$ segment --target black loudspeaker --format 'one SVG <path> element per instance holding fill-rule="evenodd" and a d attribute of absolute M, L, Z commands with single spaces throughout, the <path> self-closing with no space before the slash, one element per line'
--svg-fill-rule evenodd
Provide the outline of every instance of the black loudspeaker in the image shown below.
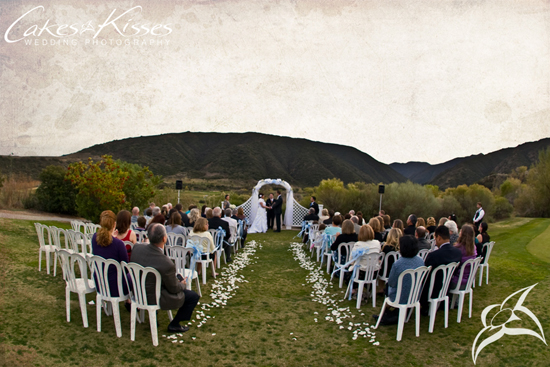
<path fill-rule="evenodd" d="M 379 191 L 378 189 L 379 194 L 384 194 L 385 190 L 385 186 L 383 185 L 379 185 Z"/>
<path fill-rule="evenodd" d="M 176 190 L 182 190 L 183 188 L 183 184 L 182 180 L 177 180 L 176 183 Z"/>

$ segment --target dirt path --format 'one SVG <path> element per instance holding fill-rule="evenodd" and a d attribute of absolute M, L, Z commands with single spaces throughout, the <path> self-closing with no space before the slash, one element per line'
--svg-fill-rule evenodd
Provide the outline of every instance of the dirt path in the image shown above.
<path fill-rule="evenodd" d="M 70 216 L 58 215 L 50 213 L 36 211 L 26 210 L 0 210 L 0 218 L 13 219 L 29 220 L 46 221 L 52 221 L 69 222 L 74 219 L 78 219 L 80 218 Z"/>

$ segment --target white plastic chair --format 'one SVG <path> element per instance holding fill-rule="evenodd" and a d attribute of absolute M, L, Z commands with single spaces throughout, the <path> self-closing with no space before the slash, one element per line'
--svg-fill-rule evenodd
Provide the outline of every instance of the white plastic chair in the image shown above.
<path fill-rule="evenodd" d="M 136 231 L 135 230 L 138 226 L 137 222 L 134 222 L 130 224 L 130 228 L 132 231 Z"/>
<path fill-rule="evenodd" d="M 209 233 L 211 234 L 214 241 L 216 258 L 216 264 L 217 268 L 220 268 L 221 264 L 221 259 L 222 251 L 224 254 L 223 258 L 226 264 L 226 256 L 225 251 L 223 248 L 223 244 L 224 240 L 222 234 L 222 232 L 216 229 L 208 229 Z"/>
<path fill-rule="evenodd" d="M 197 290 L 199 295 L 202 296 L 198 274 L 198 272 L 194 269 L 190 269 L 187 255 L 192 256 L 194 251 L 190 248 L 185 248 L 181 246 L 164 246 L 167 250 L 167 256 L 173 260 L 175 264 L 176 269 L 176 273 L 181 274 L 185 279 L 190 278 L 191 281 L 187 283 L 187 289 L 192 290 L 192 280 L 196 281 Z"/>
<path fill-rule="evenodd" d="M 206 270 L 209 264 L 213 262 L 212 254 L 205 252 L 201 252 L 201 259 L 196 262 L 200 263 L 202 268 L 201 272 L 202 274 L 202 280 L 203 284 L 206 284 Z M 187 244 L 192 243 L 200 248 L 204 249 L 208 249 L 209 240 L 208 238 L 192 235 L 194 236 L 189 236 L 188 241 L 187 239 Z M 216 277 L 214 268 L 212 265 L 212 274 L 214 278 Z M 207 254 L 207 259 L 202 259 L 203 254 Z"/>
<path fill-rule="evenodd" d="M 84 222 L 77 220 L 73 220 L 69 223 L 71 223 L 72 230 L 78 232 L 83 232 L 84 234 L 85 228 L 86 226 Z M 81 229 L 82 227 L 82 231 Z"/>
<path fill-rule="evenodd" d="M 352 289 L 354 283 L 358 283 L 358 287 L 356 308 L 359 309 L 362 301 L 362 297 L 365 284 L 371 285 L 371 290 L 373 307 L 376 307 L 376 299 L 377 277 L 375 277 L 375 272 L 379 271 L 380 265 L 385 256 L 385 253 L 382 252 L 378 253 L 365 253 L 358 261 L 359 263 L 367 265 L 365 267 L 361 266 L 356 272 L 356 276 L 349 283 L 345 298 Z M 363 277 L 360 276 L 360 271 L 364 271 L 365 273 Z M 366 260 L 366 263 L 362 260 Z"/>
<path fill-rule="evenodd" d="M 66 283 L 66 306 L 67 322 L 70 322 L 70 292 L 78 294 L 83 323 L 84 327 L 88 327 L 87 307 L 86 298 L 86 294 L 95 292 L 94 281 L 88 278 L 88 265 L 85 257 L 82 256 L 77 253 L 70 253 L 68 250 L 57 250 L 63 270 L 63 277 Z M 75 268 L 75 263 L 78 263 L 81 277 L 79 278 L 76 277 Z"/>
<path fill-rule="evenodd" d="M 472 285 L 475 281 L 475 277 L 482 258 L 478 256 L 477 258 L 468 260 L 464 262 L 460 270 L 460 274 L 455 288 L 450 290 L 449 293 L 454 294 L 451 303 L 451 308 L 453 308 L 457 297 L 458 297 L 458 309 L 457 322 L 460 323 L 461 321 L 461 316 L 463 308 L 465 296 L 469 293 L 469 317 L 470 319 L 472 314 L 473 296 Z M 467 266 L 470 270 L 465 288 L 461 289 L 462 280 L 464 276 L 464 271 Z"/>
<path fill-rule="evenodd" d="M 158 346 L 157 314 L 157 310 L 160 310 L 161 276 L 157 270 L 151 267 L 144 267 L 136 263 L 127 263 L 123 261 L 121 264 L 124 272 L 129 274 L 134 288 L 128 287 L 132 299 L 131 310 L 131 340 L 135 341 L 135 333 L 136 319 L 143 322 L 145 310 L 148 311 L 153 344 L 154 346 Z M 155 285 L 154 304 L 149 304 L 147 295 L 146 284 L 147 275 L 155 276 Z M 141 318 L 138 319 L 137 311 L 138 307 L 140 310 Z M 172 312 L 168 311 L 169 320 L 172 320 Z"/>
<path fill-rule="evenodd" d="M 170 232 L 168 233 L 167 234 L 167 244 L 171 246 L 185 246 L 186 242 L 186 236 Z"/>
<path fill-rule="evenodd" d="M 146 243 L 147 241 L 147 232 L 144 230 L 135 230 L 136 238 L 137 243 Z"/>
<path fill-rule="evenodd" d="M 334 267 L 339 269 L 339 288 L 343 288 L 343 281 L 345 272 L 349 271 L 341 265 L 343 265 L 349 262 L 351 254 L 351 250 L 355 244 L 355 242 L 349 242 L 347 243 L 342 243 L 338 245 L 337 254 L 337 260 L 334 264 Z M 341 261 L 342 257 L 342 253 L 344 248 L 346 249 L 346 256 L 343 263 Z M 331 282 L 335 273 L 331 272 Z"/>
<path fill-rule="evenodd" d="M 317 234 L 319 233 L 319 224 L 312 224 L 309 228 L 308 235 L 308 239 L 307 244 L 310 249 L 311 252 L 313 252 L 313 248 L 311 246 L 316 238 L 317 238 Z"/>
<path fill-rule="evenodd" d="M 332 252 L 330 248 L 331 244 L 335 241 L 336 235 L 331 235 L 330 237 L 330 241 L 324 240 L 322 244 L 323 247 L 325 248 L 324 253 L 324 257 L 326 257 L 327 261 L 327 273 L 330 273 L 330 268 L 332 257 Z M 324 260 L 325 259 L 321 259 L 321 263 L 320 267 L 321 269 L 323 264 Z"/>
<path fill-rule="evenodd" d="M 446 329 L 448 326 L 449 297 L 447 296 L 448 290 L 453 274 L 459 264 L 457 261 L 446 265 L 441 265 L 434 269 L 431 275 L 428 299 L 430 305 L 429 310 L 430 319 L 429 326 L 429 332 L 432 333 L 434 328 L 435 318 L 440 302 L 445 301 L 445 315 L 444 324 Z M 434 298 L 432 295 L 435 280 L 437 272 L 442 272 L 442 286 L 438 294 Z"/>
<path fill-rule="evenodd" d="M 69 237 L 69 241 L 70 247 L 73 253 L 77 253 L 84 257 L 88 260 L 91 258 L 92 254 L 91 242 L 86 234 L 72 230 L 66 230 L 65 233 Z"/>
<path fill-rule="evenodd" d="M 91 222 L 88 222 L 84 223 L 84 233 L 87 234 L 92 235 L 98 231 L 101 227 L 100 225 L 95 224 Z"/>
<path fill-rule="evenodd" d="M 101 333 L 101 310 L 104 306 L 108 316 L 112 313 L 114 319 L 116 334 L 118 338 L 122 337 L 119 303 L 124 302 L 129 298 L 127 294 L 125 295 L 123 291 L 123 275 L 121 266 L 118 261 L 111 259 L 106 259 L 96 255 L 91 257 L 90 263 L 94 278 L 97 292 L 96 301 L 97 331 Z M 116 271 L 116 275 L 118 290 L 118 297 L 112 297 L 108 274 L 110 269 L 114 269 Z M 111 307 L 108 307 L 107 301 L 109 302 Z"/>
<path fill-rule="evenodd" d="M 480 263 L 478 271 L 479 271 L 479 286 L 483 285 L 482 284 L 483 273 L 483 269 L 486 268 L 486 284 L 488 284 L 489 274 L 489 261 L 488 263 L 493 248 L 495 243 L 492 241 L 483 245 L 483 248 L 487 248 L 486 251 L 485 257 L 483 259 Z M 478 254 L 479 257 L 482 254 Z"/>
<path fill-rule="evenodd" d="M 230 236 L 229 241 L 225 241 L 225 239 L 223 242 L 232 248 L 235 254 L 237 252 L 236 245 L 238 241 L 237 234 L 237 229 L 234 227 L 230 227 Z"/>
<path fill-rule="evenodd" d="M 39 271 L 41 271 L 41 266 L 42 252 L 44 252 L 46 257 L 46 266 L 47 274 L 50 274 L 50 263 L 51 253 L 54 257 L 54 277 L 56 274 L 56 269 L 57 257 L 54 244 L 53 246 L 49 227 L 40 223 L 34 223 L 37 233 L 39 244 Z"/>
<path fill-rule="evenodd" d="M 395 251 L 390 251 L 385 255 L 383 263 L 384 263 L 383 270 L 381 274 L 379 271 L 378 278 L 378 279 L 383 281 L 387 283 L 391 269 L 392 268 L 388 266 L 388 261 L 391 257 L 393 260 L 392 266 L 400 257 L 400 253 Z"/>
<path fill-rule="evenodd" d="M 374 329 L 377 329 L 385 311 L 386 305 L 399 309 L 397 336 L 396 340 L 401 341 L 405 320 L 409 319 L 411 313 L 406 315 L 409 308 L 415 308 L 416 326 L 416 336 L 419 337 L 420 327 L 420 304 L 419 300 L 427 275 L 431 269 L 431 267 L 422 266 L 416 269 L 410 269 L 403 272 L 399 275 L 397 290 L 394 302 L 390 301 L 389 297 L 385 298 L 377 323 Z M 411 282 L 411 288 L 407 298 L 407 302 L 403 304 L 399 303 L 401 296 L 403 281 L 407 275 Z"/>
<path fill-rule="evenodd" d="M 319 231 L 315 232 L 314 232 L 310 238 L 311 242 L 310 248 L 311 250 L 311 256 L 312 258 L 315 252 L 316 254 L 316 261 L 318 262 L 320 258 L 320 255 L 323 243 L 322 233 Z"/>
<path fill-rule="evenodd" d="M 418 252 L 417 256 L 421 257 L 423 261 L 425 261 L 427 256 L 431 251 L 430 249 L 422 249 Z"/>

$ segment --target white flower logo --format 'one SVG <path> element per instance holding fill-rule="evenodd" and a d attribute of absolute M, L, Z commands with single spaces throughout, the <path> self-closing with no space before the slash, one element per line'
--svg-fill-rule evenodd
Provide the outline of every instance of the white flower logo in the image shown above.
<path fill-rule="evenodd" d="M 540 322 L 538 319 L 530 310 L 523 306 L 523 303 L 529 292 L 539 283 L 537 283 L 529 287 L 524 288 L 508 296 L 500 305 L 496 304 L 486 307 L 481 314 L 481 318 L 484 328 L 479 332 L 474 341 L 472 349 L 472 357 L 475 365 L 478 356 L 482 349 L 492 343 L 498 340 L 505 335 L 531 335 L 536 337 L 541 340 L 547 345 L 542 327 Z M 532 319 L 538 327 L 540 334 L 532 330 L 524 328 L 509 328 L 505 325 L 513 321 L 520 320 L 522 319 L 516 314 L 520 312 L 523 313 Z M 523 292 L 516 304 L 513 308 L 505 308 L 504 306 L 509 299 L 522 292 Z M 510 315 L 506 321 L 499 325 L 493 325 L 493 321 L 500 315 L 504 313 L 509 313 Z M 490 325 L 487 325 L 487 321 L 486 319 L 489 312 L 496 307 L 500 307 L 499 311 L 491 320 Z M 478 339 L 487 331 L 492 331 L 500 328 L 500 330 L 487 338 L 477 345 Z"/>

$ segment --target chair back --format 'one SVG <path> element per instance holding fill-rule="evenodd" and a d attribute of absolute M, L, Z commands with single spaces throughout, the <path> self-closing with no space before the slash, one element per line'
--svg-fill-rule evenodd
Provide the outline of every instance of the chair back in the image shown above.
<path fill-rule="evenodd" d="M 135 231 L 135 230 L 138 226 L 137 222 L 134 222 L 130 224 L 130 229 L 134 231 Z"/>
<path fill-rule="evenodd" d="M 109 281 L 109 271 L 116 270 L 116 275 L 118 290 L 118 297 L 123 297 L 124 293 L 122 284 L 122 268 L 120 263 L 113 259 L 106 259 L 100 256 L 95 255 L 90 258 L 90 264 L 94 277 L 97 292 L 104 298 L 111 298 L 111 287 Z"/>
<path fill-rule="evenodd" d="M 477 271 L 482 259 L 481 257 L 477 257 L 466 261 L 461 266 L 457 285 L 452 291 L 465 291 L 467 292 L 471 290 L 473 282 L 474 282 Z M 461 290 L 462 286 L 462 281 L 465 275 L 464 274 L 466 268 L 469 268 L 470 272 L 469 272 L 465 288 Z"/>
<path fill-rule="evenodd" d="M 216 250 L 217 250 L 221 249 L 223 242 L 224 237 L 221 231 L 216 229 L 208 229 L 209 232 L 212 236 Z"/>
<path fill-rule="evenodd" d="M 147 232 L 144 230 L 136 230 L 134 231 L 136 235 L 137 242 L 142 243 L 146 243 L 147 236 Z"/>
<path fill-rule="evenodd" d="M 81 221 L 77 220 L 72 220 L 70 223 L 73 231 L 79 232 L 84 232 L 85 230 L 85 223 Z M 82 227 L 82 231 L 81 230 Z"/>
<path fill-rule="evenodd" d="M 389 276 L 391 268 L 396 261 L 401 257 L 400 253 L 395 251 L 390 251 L 385 255 L 384 260 L 384 265 L 382 273 L 378 275 L 383 279 L 387 279 Z M 389 259 L 393 260 L 391 264 L 392 266 L 389 266 Z"/>
<path fill-rule="evenodd" d="M 397 288 L 396 295 L 394 303 L 405 305 L 412 306 L 418 302 L 420 298 L 421 293 L 428 274 L 431 269 L 431 267 L 422 266 L 415 269 L 410 269 L 403 272 L 399 275 Z M 403 284 L 406 277 L 411 280 L 410 291 L 406 298 L 406 303 L 401 303 L 401 294 L 403 290 Z"/>
<path fill-rule="evenodd" d="M 435 238 L 435 234 L 433 231 L 432 233 L 428 233 L 426 237 L 429 240 L 434 240 Z"/>
<path fill-rule="evenodd" d="M 209 240 L 208 238 L 195 235 L 193 235 L 188 238 L 186 243 L 186 247 L 192 245 L 192 246 L 196 246 L 200 249 L 202 253 L 208 253 L 207 249 L 209 248 Z"/>
<path fill-rule="evenodd" d="M 78 253 L 91 254 L 92 252 L 91 245 L 91 241 L 88 240 L 88 236 L 86 234 L 72 230 L 68 230 L 64 233 L 68 234 L 70 247 L 73 252 Z"/>
<path fill-rule="evenodd" d="M 188 236 L 191 229 L 193 229 L 193 227 L 187 227 L 183 226 L 183 233 L 184 231 L 183 235 L 186 237 Z"/>
<path fill-rule="evenodd" d="M 51 242 L 51 238 L 50 231 L 49 227 L 40 223 L 36 222 L 34 223 L 36 229 L 39 242 L 39 245 L 41 249 L 45 249 L 45 246 L 50 244 Z"/>
<path fill-rule="evenodd" d="M 483 249 L 487 248 L 486 249 L 486 250 L 485 257 L 484 255 L 482 262 L 481 260 L 481 264 L 487 264 L 493 248 L 495 243 L 496 242 L 491 241 L 491 242 L 486 243 L 483 245 Z M 479 257 L 482 254 L 478 254 Z"/>
<path fill-rule="evenodd" d="M 432 252 L 436 250 L 437 248 L 436 246 L 435 239 L 432 239 L 431 242 L 430 246 L 431 244 L 430 252 Z"/>
<path fill-rule="evenodd" d="M 144 267 L 139 264 L 133 262 L 127 263 L 123 261 L 121 264 L 123 271 L 128 274 L 133 287 L 128 284 L 128 289 L 131 290 L 132 302 L 136 303 L 137 308 L 145 309 L 155 305 L 159 310 L 160 308 L 161 278 L 160 273 L 155 269 L 151 267 Z M 154 288 L 153 286 L 154 293 L 148 297 L 146 280 L 149 278 L 154 277 Z"/>
<path fill-rule="evenodd" d="M 65 235 L 65 230 L 54 226 L 50 226 L 50 232 L 52 241 L 55 248 L 59 250 L 64 249 L 69 249 L 68 238 L 66 234 Z M 63 235 L 63 240 L 61 240 L 61 235 Z"/>
<path fill-rule="evenodd" d="M 63 277 L 70 291 L 73 292 L 78 293 L 79 290 L 78 283 L 84 284 L 86 293 L 94 292 L 94 288 L 91 288 L 88 283 L 88 263 L 84 257 L 77 253 L 71 253 L 68 251 L 63 249 L 56 251 L 60 259 L 63 272 Z M 80 278 L 77 277 L 74 266 L 78 264 Z M 79 279 L 84 280 L 83 282 L 78 282 Z"/>
<path fill-rule="evenodd" d="M 355 244 L 355 242 L 350 242 L 346 243 L 342 243 L 338 245 L 337 254 L 338 257 L 336 262 L 334 263 L 341 265 L 345 264 L 350 260 L 351 252 L 352 249 Z M 342 254 L 344 247 L 346 250 L 346 254 L 345 258 L 342 258 Z"/>
<path fill-rule="evenodd" d="M 174 261 L 176 269 L 176 273 L 180 274 L 185 277 L 185 269 L 189 269 L 188 262 L 188 254 L 190 258 L 193 254 L 193 249 L 189 248 L 186 248 L 182 246 L 171 246 L 169 253 L 169 257 Z"/>
<path fill-rule="evenodd" d="M 171 246 L 184 246 L 186 242 L 186 236 L 170 232 L 168 233 L 167 234 L 167 244 Z"/>
<path fill-rule="evenodd" d="M 447 295 L 451 280 L 455 270 L 459 264 L 458 262 L 453 262 L 446 265 L 441 265 L 434 269 L 431 274 L 430 279 L 430 283 L 428 297 L 432 299 L 443 299 Z M 442 286 L 438 294 L 432 297 L 432 294 L 435 282 L 436 277 L 438 272 L 442 272 Z"/>
<path fill-rule="evenodd" d="M 92 235 L 98 231 L 101 227 L 100 225 L 97 225 L 91 222 L 86 222 L 88 223 L 84 223 L 84 233 L 86 234 L 90 234 Z"/>
<path fill-rule="evenodd" d="M 359 276 L 361 272 L 356 272 L 355 281 L 362 281 L 366 282 L 375 280 L 374 273 L 379 270 L 381 264 L 385 257 L 384 251 L 379 253 L 367 253 L 361 256 L 358 261 L 360 265 L 360 270 L 365 273 L 363 277 Z"/>
<path fill-rule="evenodd" d="M 418 252 L 417 256 L 421 257 L 423 261 L 425 261 L 427 256 L 430 252 L 430 249 L 422 249 Z"/>

